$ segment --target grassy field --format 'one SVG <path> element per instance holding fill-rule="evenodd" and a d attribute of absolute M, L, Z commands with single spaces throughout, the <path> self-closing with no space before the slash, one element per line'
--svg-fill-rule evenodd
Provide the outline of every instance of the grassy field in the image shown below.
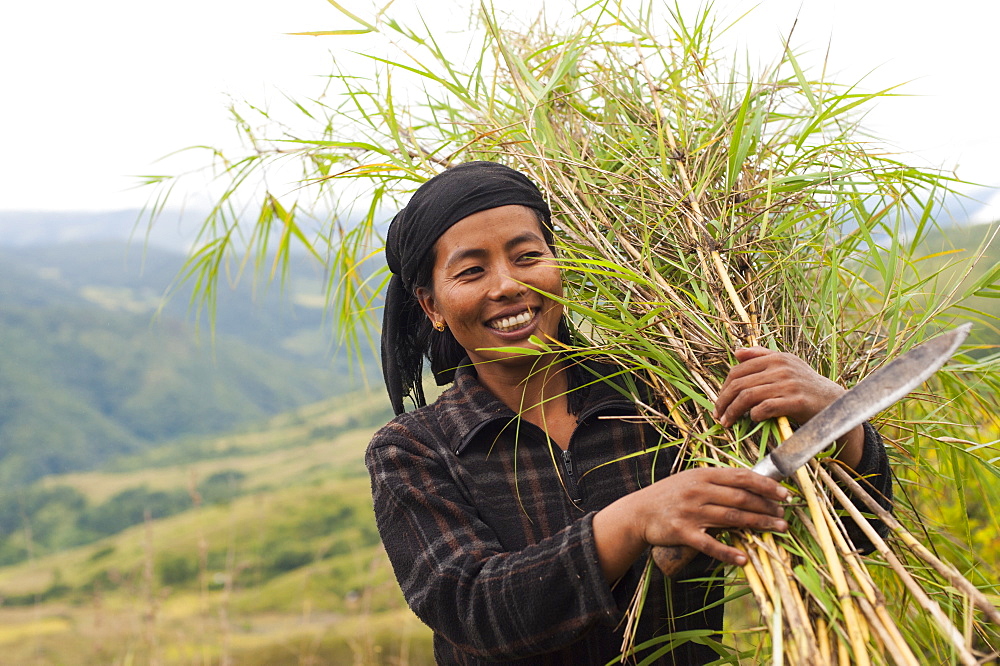
<path fill-rule="evenodd" d="M 0 569 L 0 663 L 40 665 L 225 664 L 301 664 L 416 665 L 433 663 L 430 632 L 406 608 L 375 530 L 363 453 L 376 424 L 389 419 L 381 394 L 346 396 L 276 417 L 259 427 L 213 439 L 183 441 L 137 458 L 117 461 L 117 470 L 48 477 L 42 483 L 46 488 L 71 487 L 96 504 L 136 488 L 187 493 L 188 508 L 167 518 L 147 520 L 106 538 Z M 990 517 L 975 518 L 976 498 L 926 497 L 912 485 L 907 492 L 927 510 L 929 528 L 937 531 L 967 521 L 993 535 Z M 727 643 L 741 644 L 764 625 L 746 597 L 729 604 Z M 227 474 L 239 481 L 235 493 L 215 502 L 195 490 L 204 479 Z M 26 520 L 22 537 L 30 543 L 32 523 Z M 986 538 L 983 555 L 993 554 L 995 543 Z M 990 429 L 983 438 L 998 436 Z"/>
<path fill-rule="evenodd" d="M 381 394 L 347 396 L 277 417 L 250 431 L 202 441 L 185 441 L 139 458 L 119 461 L 120 471 L 78 473 L 44 479 L 45 487 L 70 486 L 95 504 L 137 487 L 188 492 L 189 508 L 168 518 L 151 519 L 93 543 L 30 559 L 0 571 L 0 664 L 136 665 L 306 664 L 417 665 L 433 663 L 430 632 L 406 608 L 375 530 L 363 451 L 375 427 L 357 422 L 388 420 Z M 763 626 L 748 597 L 729 603 L 727 643 L 742 644 Z M 940 530 L 976 502 L 937 495 L 929 513 L 931 529 Z M 240 479 L 237 494 L 222 501 L 211 501 L 194 491 L 200 481 L 226 472 Z M 24 525 L 24 539 L 30 539 L 31 522 Z"/>
<path fill-rule="evenodd" d="M 0 664 L 164 664 L 271 664 L 395 664 L 401 666 L 433 663 L 429 631 L 406 609 L 375 530 L 363 451 L 375 428 L 392 417 L 381 391 L 343 396 L 280 415 L 247 430 L 211 438 L 189 438 L 130 457 L 117 459 L 101 471 L 50 476 L 35 485 L 44 490 L 71 489 L 93 507 L 135 490 L 181 494 L 185 503 L 182 511 L 166 517 L 153 516 L 109 537 L 47 554 L 36 544 L 42 520 L 54 521 L 43 512 L 26 518 L 15 533 L 1 536 L 23 540 L 31 555 L 26 561 L 0 569 Z M 964 498 L 899 480 L 911 501 L 922 509 L 931 533 L 958 531 L 965 541 L 978 545 L 986 579 L 995 580 L 997 518 L 984 490 L 998 482 L 988 474 L 969 479 Z M 941 272 L 960 270 L 963 261 L 994 229 L 984 227 L 957 231 L 934 248 Z M 741 643 L 738 631 L 757 631 L 762 623 L 745 597 L 729 608 L 730 641 Z M 984 429 L 969 436 L 988 443 L 999 436 L 994 415 L 984 415 Z M 994 353 L 997 332 L 988 324 L 979 328 L 984 353 Z M 985 288 L 975 306 L 991 312 L 999 301 Z M 998 263 L 992 258 L 968 280 L 974 282 Z M 995 445 L 978 450 L 978 455 L 995 456 Z M 227 490 L 214 495 L 207 488 Z"/>
<path fill-rule="evenodd" d="M 69 486 L 83 493 L 89 502 L 98 503 L 133 488 L 189 492 L 190 508 L 172 517 L 148 520 L 109 538 L 0 569 L 0 662 L 25 664 L 432 664 L 429 631 L 406 609 L 375 530 L 363 452 L 374 428 L 363 421 L 386 421 L 382 395 L 352 395 L 278 417 L 251 432 L 202 441 L 185 441 L 138 459 L 119 462 L 122 470 L 75 474 L 46 478 L 46 487 Z M 194 491 L 200 480 L 226 472 L 240 479 L 239 493 L 226 501 L 211 503 Z M 30 539 L 31 524 L 25 524 L 24 539 Z"/>

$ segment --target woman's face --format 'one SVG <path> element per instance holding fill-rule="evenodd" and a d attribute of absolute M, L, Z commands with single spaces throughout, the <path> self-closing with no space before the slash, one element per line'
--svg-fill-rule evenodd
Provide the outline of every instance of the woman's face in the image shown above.
<path fill-rule="evenodd" d="M 563 306 L 533 289 L 558 296 L 562 294 L 561 276 L 535 213 L 525 206 L 509 205 L 482 211 L 462 219 L 447 230 L 435 243 L 435 261 L 432 271 L 431 287 L 417 290 L 418 299 L 432 323 L 444 322 L 474 362 L 496 361 L 531 363 L 536 357 L 485 350 L 500 347 L 537 348 L 528 341 L 531 336 L 555 341 Z"/>

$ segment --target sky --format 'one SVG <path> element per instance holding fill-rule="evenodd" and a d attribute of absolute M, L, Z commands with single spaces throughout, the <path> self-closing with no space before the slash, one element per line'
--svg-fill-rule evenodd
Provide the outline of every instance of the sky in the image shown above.
<path fill-rule="evenodd" d="M 4 159 L 0 160 L 0 210 L 117 210 L 143 206 L 150 190 L 135 187 L 141 175 L 169 173 L 204 163 L 204 157 L 191 152 L 160 161 L 165 156 L 189 145 L 238 146 L 239 139 L 226 109 L 231 99 L 244 99 L 266 105 L 287 95 L 307 97 L 318 93 L 342 38 L 299 36 L 288 33 L 353 27 L 325 0 L 177 0 L 167 3 L 138 0 L 51 0 L 47 2 L 6 2 L 0 12 L 0 126 L 4 131 Z M 804 64 L 819 68 L 825 60 L 829 79 L 874 90 L 899 84 L 906 96 L 882 101 L 868 114 L 865 124 L 916 165 L 954 170 L 961 178 L 991 186 L 1000 185 L 1000 130 L 995 119 L 1000 109 L 1000 71 L 995 32 L 1000 22 L 1000 3 L 993 0 L 952 0 L 946 3 L 916 0 L 761 0 L 755 5 L 744 0 L 716 0 L 716 14 L 733 19 L 750 9 L 727 35 L 736 48 L 744 48 L 763 64 L 773 62 L 793 25 L 792 42 Z M 396 0 L 390 12 L 413 17 L 419 10 L 447 30 L 459 31 L 466 23 L 467 1 Z M 526 15 L 537 13 L 538 1 L 503 0 L 503 10 Z M 550 0 L 545 7 L 557 16 L 568 11 L 569 0 Z M 361 15 L 366 3 L 352 0 L 345 4 Z M 679 0 L 684 12 L 701 3 Z"/>

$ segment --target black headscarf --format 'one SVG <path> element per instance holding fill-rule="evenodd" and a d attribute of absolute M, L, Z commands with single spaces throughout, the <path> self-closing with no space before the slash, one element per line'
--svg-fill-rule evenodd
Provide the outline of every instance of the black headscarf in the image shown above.
<path fill-rule="evenodd" d="M 407 204 L 393 219 L 388 230 L 386 242 L 386 259 L 392 275 L 386 293 L 381 340 L 383 375 L 392 406 L 397 415 L 404 412 L 403 398 L 408 394 L 417 407 L 426 404 L 422 386 L 423 356 L 428 355 L 439 384 L 452 380 L 454 367 L 444 369 L 440 358 L 435 359 L 435 347 L 430 340 L 430 324 L 414 294 L 417 284 L 418 277 L 428 272 L 425 262 L 437 239 L 455 223 L 477 212 L 506 205 L 522 205 L 539 212 L 546 227 L 550 224 L 550 211 L 538 188 L 524 174 L 494 162 L 474 161 L 453 167 L 430 179 L 418 188 Z M 435 335 L 457 347 L 450 330 Z"/>

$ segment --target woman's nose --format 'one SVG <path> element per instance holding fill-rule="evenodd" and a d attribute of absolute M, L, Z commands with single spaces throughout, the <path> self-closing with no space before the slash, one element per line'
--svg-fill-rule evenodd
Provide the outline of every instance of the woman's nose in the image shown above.
<path fill-rule="evenodd" d="M 518 297 L 526 291 L 526 287 L 518 281 L 510 269 L 496 270 L 495 277 L 491 286 L 491 297 L 495 299 L 501 299 Z"/>

